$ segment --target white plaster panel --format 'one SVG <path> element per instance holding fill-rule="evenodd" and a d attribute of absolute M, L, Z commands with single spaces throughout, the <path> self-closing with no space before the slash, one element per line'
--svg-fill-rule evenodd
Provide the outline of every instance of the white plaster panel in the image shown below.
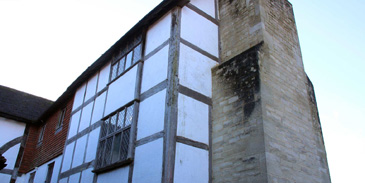
<path fill-rule="evenodd" d="M 7 166 L 4 168 L 9 169 L 14 169 L 15 163 L 17 158 L 18 152 L 19 154 L 20 143 L 16 145 L 7 150 L 3 155 L 7 160 L 6 162 Z"/>
<path fill-rule="evenodd" d="M 209 143 L 209 134 L 208 136 L 209 128 L 209 110 L 208 105 L 194 99 L 186 96 L 182 94 L 179 94 L 178 99 L 178 117 L 177 136 L 181 136 L 200 142 L 207 144 Z"/>
<path fill-rule="evenodd" d="M 190 3 L 192 4 L 209 15 L 214 18 L 215 16 L 215 3 L 214 1 L 216 0 L 191 0 Z"/>
<path fill-rule="evenodd" d="M 200 93 L 211 98 L 212 94 L 211 68 L 218 64 L 216 62 L 185 45 L 180 43 L 180 48 L 179 71 L 179 80 L 180 84 Z"/>
<path fill-rule="evenodd" d="M 25 123 L 23 123 L 5 118 L 1 117 L 0 118 L 0 132 L 1 136 L 0 141 L 0 147 L 6 143 L 16 138 L 24 135 Z"/>
<path fill-rule="evenodd" d="M 209 183 L 209 158 L 208 151 L 190 146 L 181 143 L 177 143 L 176 146 L 175 173 L 174 171 L 174 183 Z"/>
<path fill-rule="evenodd" d="M 105 102 L 106 96 L 106 92 L 103 93 L 99 96 L 96 98 L 92 116 L 91 125 L 98 121 L 102 119 L 104 111 Z"/>
<path fill-rule="evenodd" d="M 171 19 L 171 13 L 169 13 L 163 17 L 153 25 L 151 26 L 147 32 L 146 39 L 146 43 L 145 55 L 149 54 L 152 51 L 162 44 L 164 42 L 169 39 L 170 35 Z"/>
<path fill-rule="evenodd" d="M 163 146 L 163 139 L 161 138 L 159 139 L 140 146 L 136 147 L 135 156 L 133 176 L 133 183 L 159 183 L 161 182 L 162 172 L 162 168 Z"/>
<path fill-rule="evenodd" d="M 109 87 L 107 96 L 107 100 L 105 108 L 105 115 L 107 115 L 116 110 L 122 106 L 133 100 L 136 97 L 134 97 L 136 78 L 137 68 L 135 65 L 134 67 L 122 76 L 112 83 Z"/>
<path fill-rule="evenodd" d="M 69 183 L 79 183 L 80 177 L 80 173 L 75 173 L 77 174 L 72 174 L 69 178 Z"/>
<path fill-rule="evenodd" d="M 72 157 L 74 148 L 75 142 L 74 142 L 70 143 L 70 144 L 66 146 L 64 157 L 62 165 L 62 171 L 60 172 L 64 172 L 70 169 L 72 161 Z"/>
<path fill-rule="evenodd" d="M 181 26 L 181 37 L 191 43 L 195 45 L 205 51 L 217 57 L 219 56 L 218 49 L 218 26 L 210 21 L 191 10 L 185 7 L 182 9 Z"/>
<path fill-rule="evenodd" d="M 35 183 L 40 182 L 40 183 L 45 182 L 46 177 L 48 169 L 46 166 L 41 166 L 36 168 L 36 172 L 34 180 Z"/>
<path fill-rule="evenodd" d="M 4 174 L 0 173 L 0 179 L 2 183 L 6 183 L 10 182 L 11 176 L 11 175 Z M 16 182 L 18 183 L 18 181 Z"/>
<path fill-rule="evenodd" d="M 22 174 L 21 176 L 17 177 L 16 182 L 17 183 L 27 183 L 26 181 L 30 180 L 29 179 L 29 177 L 27 180 L 27 174 Z M 10 178 L 9 178 L 9 181 L 7 181 L 6 176 L 2 176 L 7 174 L 1 174 L 0 172 L 0 180 L 3 180 L 7 182 L 5 183 L 10 182 Z M 10 177 L 10 174 L 9 176 Z"/>
<path fill-rule="evenodd" d="M 90 131 L 88 143 L 87 147 L 86 152 L 85 162 L 89 162 L 95 159 L 96 155 L 97 148 L 99 136 L 100 131 L 100 127 L 97 128 L 91 132 Z"/>
<path fill-rule="evenodd" d="M 81 110 L 78 111 L 78 112 L 72 115 L 70 125 L 68 136 L 68 140 L 69 139 L 77 134 L 78 127 L 80 119 Z"/>
<path fill-rule="evenodd" d="M 91 119 L 93 106 L 94 102 L 92 102 L 90 103 L 82 109 L 82 111 L 80 123 L 79 127 L 78 132 L 80 132 L 90 126 Z"/>
<path fill-rule="evenodd" d="M 97 92 L 100 92 L 102 89 L 106 87 L 109 81 L 110 67 L 111 64 L 109 63 L 101 69 L 99 73 L 98 87 Z"/>
<path fill-rule="evenodd" d="M 56 158 L 57 159 L 52 160 L 47 163 L 47 167 L 48 169 L 48 164 L 54 161 L 55 162 L 52 176 L 51 183 L 56 183 L 58 179 L 59 172 L 62 161 L 62 155 Z"/>
<path fill-rule="evenodd" d="M 72 163 L 72 168 L 76 167 L 82 164 L 83 162 L 84 157 L 85 153 L 87 137 L 87 135 L 84 135 L 84 136 L 80 138 L 77 140 Z"/>
<path fill-rule="evenodd" d="M 83 101 L 86 101 L 92 97 L 96 94 L 96 90 L 98 79 L 98 74 L 95 74 L 93 77 L 88 80 L 86 90 L 85 100 Z"/>
<path fill-rule="evenodd" d="M 94 173 L 92 172 L 93 168 L 89 168 L 89 169 L 82 171 L 81 179 L 80 183 L 92 183 L 93 181 Z"/>
<path fill-rule="evenodd" d="M 67 177 L 62 179 L 58 182 L 61 183 L 68 183 L 68 179 L 70 178 Z M 70 181 L 70 183 L 71 183 L 71 182 Z"/>
<path fill-rule="evenodd" d="M 141 93 L 142 93 L 161 82 L 167 79 L 168 61 L 168 45 L 162 49 L 144 62 L 142 80 Z"/>
<path fill-rule="evenodd" d="M 129 166 L 125 167 L 124 167 L 105 173 L 99 174 L 97 179 L 97 183 L 111 183 L 115 182 L 122 183 L 128 183 Z"/>
<path fill-rule="evenodd" d="M 138 122 L 137 135 L 137 140 L 148 136 L 161 131 L 164 129 L 164 121 L 165 107 L 166 89 L 163 90 L 150 97 L 146 99 L 140 103 L 139 114 Z"/>
<path fill-rule="evenodd" d="M 72 111 L 79 107 L 83 102 L 84 100 L 86 85 L 86 83 L 84 84 L 79 88 L 78 89 L 75 94 L 74 98 L 73 107 Z"/>

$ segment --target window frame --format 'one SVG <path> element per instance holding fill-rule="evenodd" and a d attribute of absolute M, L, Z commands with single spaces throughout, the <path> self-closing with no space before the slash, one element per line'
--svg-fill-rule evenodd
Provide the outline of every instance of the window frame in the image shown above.
<path fill-rule="evenodd" d="M 53 173 L 55 162 L 51 162 L 53 163 L 48 164 L 48 166 L 46 178 L 45 183 L 51 183 L 51 181 Z"/>
<path fill-rule="evenodd" d="M 34 182 L 36 171 L 35 171 L 31 173 L 30 172 L 30 176 L 28 180 L 28 183 L 34 183 Z"/>
<path fill-rule="evenodd" d="M 92 172 L 96 173 L 100 173 L 108 171 L 123 166 L 128 165 L 133 162 L 133 151 L 135 144 L 135 130 L 136 126 L 137 114 L 139 103 L 135 100 L 130 102 L 102 119 L 103 122 L 100 131 L 98 142 L 98 146 L 95 161 L 96 161 L 94 170 Z M 124 125 L 127 120 L 126 118 L 128 110 L 133 105 L 132 115 L 131 113 L 132 120 L 128 126 L 124 126 L 120 129 L 114 131 L 109 134 L 107 131 L 104 137 L 102 134 L 106 127 L 109 131 L 109 127 L 104 125 L 106 120 L 111 125 L 110 121 L 116 114 L 117 116 L 116 122 L 118 122 L 120 112 L 124 111 Z M 116 161 L 112 163 L 113 150 L 115 138 L 119 133 L 121 139 L 120 141 L 121 145 L 123 144 L 123 135 L 125 131 L 129 131 L 128 146 L 126 147 L 126 151 L 125 158 L 120 158 Z M 112 142 L 110 146 L 110 153 L 107 154 L 110 156 L 108 164 L 104 164 L 100 165 L 100 161 L 104 161 L 104 159 L 100 159 L 100 157 L 104 157 L 106 154 L 106 149 L 107 149 L 106 145 L 101 146 L 102 142 L 107 143 L 107 140 L 111 137 L 113 137 Z M 119 154 L 121 155 L 122 151 L 122 147 L 120 145 Z"/>
<path fill-rule="evenodd" d="M 37 144 L 40 145 L 43 141 L 45 132 L 46 124 L 44 124 L 41 128 L 41 130 L 39 134 Z"/>
<path fill-rule="evenodd" d="M 57 121 L 55 133 L 57 133 L 62 130 L 62 129 L 64 122 L 66 114 L 67 109 L 65 106 L 60 112 L 59 114 L 58 121 Z"/>

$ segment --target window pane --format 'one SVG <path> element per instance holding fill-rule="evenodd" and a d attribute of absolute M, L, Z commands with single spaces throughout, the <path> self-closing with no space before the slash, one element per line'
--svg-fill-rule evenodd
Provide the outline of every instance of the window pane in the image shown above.
<path fill-rule="evenodd" d="M 127 110 L 126 118 L 125 122 L 125 126 L 127 126 L 131 124 L 133 119 L 133 113 L 134 105 L 132 105 L 128 107 Z"/>
<path fill-rule="evenodd" d="M 103 136 L 104 138 L 107 133 L 108 127 L 109 119 L 108 119 L 104 121 L 102 125 L 101 132 L 101 139 Z"/>
<path fill-rule="evenodd" d="M 123 110 L 117 115 L 119 115 L 118 118 L 117 130 L 119 130 L 124 127 L 125 114 L 125 110 Z"/>
<path fill-rule="evenodd" d="M 114 136 L 110 137 L 106 140 L 106 146 L 104 155 L 103 160 L 104 158 L 103 165 L 104 166 L 110 164 L 111 157 L 111 153 L 112 145 L 113 137 Z"/>
<path fill-rule="evenodd" d="M 130 134 L 130 128 L 127 129 L 123 131 L 123 135 L 121 149 L 121 159 L 123 160 L 127 158 L 128 152 L 129 139 L 130 137 L 129 138 Z"/>
<path fill-rule="evenodd" d="M 116 63 L 112 66 L 111 80 L 112 80 L 116 78 L 118 73 L 117 74 L 118 70 L 118 62 Z"/>
<path fill-rule="evenodd" d="M 121 142 L 121 133 L 119 133 L 115 136 L 114 140 L 112 152 L 112 163 L 116 162 L 118 161 L 120 156 L 119 157 L 120 152 Z"/>
<path fill-rule="evenodd" d="M 104 152 L 105 141 L 106 140 L 102 141 L 101 140 L 98 153 L 97 162 L 97 167 L 101 167 L 103 162 Z"/>
<path fill-rule="evenodd" d="M 128 69 L 131 65 L 132 58 L 133 54 L 132 50 L 131 53 L 130 51 L 126 57 L 125 69 Z"/>
<path fill-rule="evenodd" d="M 115 130 L 116 125 L 117 121 L 117 114 L 113 115 L 110 119 L 110 123 L 109 127 L 108 134 L 113 133 Z"/>
<path fill-rule="evenodd" d="M 118 75 L 120 75 L 125 69 L 124 70 L 125 62 L 125 57 L 122 57 L 119 62 Z"/>
<path fill-rule="evenodd" d="M 135 63 L 141 59 L 142 49 L 142 44 L 140 44 L 134 49 L 133 62 L 134 63 Z"/>

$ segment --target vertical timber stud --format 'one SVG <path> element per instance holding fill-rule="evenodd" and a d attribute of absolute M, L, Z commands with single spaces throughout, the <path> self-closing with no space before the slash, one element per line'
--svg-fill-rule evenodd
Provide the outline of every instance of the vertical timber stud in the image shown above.
<path fill-rule="evenodd" d="M 162 183 L 173 183 L 175 160 L 176 142 L 177 124 L 178 90 L 178 84 L 179 82 L 178 77 L 179 55 L 180 36 L 181 16 L 181 7 L 177 7 L 171 11 L 172 15 L 171 32 L 169 45 L 168 66 L 168 79 L 166 97 L 165 117 L 164 126 L 164 130 L 165 132 L 164 137 L 163 158 L 163 162 Z"/>

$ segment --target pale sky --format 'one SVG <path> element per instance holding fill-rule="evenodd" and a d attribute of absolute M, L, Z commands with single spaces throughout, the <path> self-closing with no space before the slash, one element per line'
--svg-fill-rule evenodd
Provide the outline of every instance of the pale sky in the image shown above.
<path fill-rule="evenodd" d="M 161 1 L 156 0 L 23 0 L 0 0 L 0 84 L 55 101 L 78 76 L 146 14 Z M 365 38 L 365 0 L 289 0 L 293 5 L 302 51 L 305 70 L 314 84 L 326 147 L 331 176 L 333 183 L 355 183 L 363 181 L 363 176 L 365 161 L 365 96 L 365 52 L 364 48 Z"/>

